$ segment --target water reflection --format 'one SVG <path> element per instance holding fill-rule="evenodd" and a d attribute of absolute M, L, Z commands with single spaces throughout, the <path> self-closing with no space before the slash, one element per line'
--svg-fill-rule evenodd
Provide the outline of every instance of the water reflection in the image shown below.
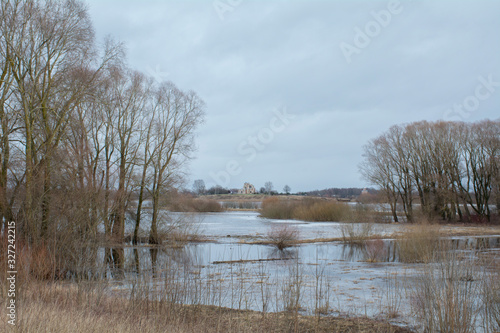
<path fill-rule="evenodd" d="M 149 274 L 154 278 L 164 277 L 164 272 L 173 267 L 180 270 L 195 271 L 211 266 L 215 262 L 229 263 L 234 262 L 247 263 L 263 261 L 286 261 L 290 259 L 297 259 L 303 263 L 336 261 L 356 263 L 377 262 L 384 263 L 399 263 L 398 241 L 377 239 L 368 241 L 363 244 L 344 244 L 340 242 L 330 243 L 307 244 L 280 250 L 272 246 L 260 245 L 216 243 L 200 244 L 188 244 L 182 247 L 131 247 L 103 248 L 103 253 L 107 276 L 114 280 L 122 280 L 131 275 Z M 444 248 L 454 251 L 485 251 L 493 249 L 500 249 L 500 237 L 464 238 L 442 240 Z"/>
<path fill-rule="evenodd" d="M 266 259 L 278 259 L 283 260 L 292 259 L 296 259 L 298 258 L 299 254 L 298 248 L 286 248 L 282 250 L 278 250 L 280 249 L 274 247 L 270 247 L 268 250 L 267 254 Z"/>

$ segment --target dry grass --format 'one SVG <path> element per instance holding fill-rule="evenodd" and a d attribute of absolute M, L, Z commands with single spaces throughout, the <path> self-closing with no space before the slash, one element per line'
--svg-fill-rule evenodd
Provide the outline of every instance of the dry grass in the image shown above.
<path fill-rule="evenodd" d="M 276 197 L 269 197 L 264 199 L 262 203 L 261 210 L 261 216 L 263 217 L 275 219 L 290 219 L 294 218 L 293 213 L 297 206 L 297 204 L 295 201 L 287 200 L 281 200 Z"/>
<path fill-rule="evenodd" d="M 295 219 L 307 221 L 315 221 L 319 222 L 323 221 L 342 222 L 371 222 L 376 214 L 371 209 L 364 205 L 358 205 L 352 207 L 345 203 L 338 202 L 334 200 L 328 200 L 316 198 L 288 199 L 289 198 L 268 197 L 262 202 L 261 215 L 263 217 L 275 219 Z"/>
<path fill-rule="evenodd" d="M 213 199 L 205 198 L 195 198 L 189 195 L 184 195 L 180 194 L 172 199 L 168 204 L 167 207 L 170 211 L 181 212 L 220 212 L 224 211 L 224 207 L 217 201 Z"/>
<path fill-rule="evenodd" d="M 496 263 L 492 268 L 492 272 L 488 272 L 485 276 L 482 291 L 481 298 L 484 305 L 484 313 L 483 318 L 485 323 L 483 324 L 487 331 L 496 332 L 500 332 L 500 264 Z"/>
<path fill-rule="evenodd" d="M 438 255 L 442 254 L 444 243 L 440 239 L 441 236 L 440 227 L 436 225 L 424 224 L 408 226 L 405 231 L 397 236 L 396 243 L 398 248 L 399 260 L 406 263 L 424 263 L 434 261 L 439 259 Z"/>
<path fill-rule="evenodd" d="M 260 206 L 260 202 L 256 201 L 229 201 L 227 202 L 223 202 L 222 205 L 226 210 L 244 210 L 253 211 L 258 210 L 259 206 Z"/>
<path fill-rule="evenodd" d="M 462 258 L 459 253 L 450 252 L 437 264 L 426 263 L 421 274 L 409 287 L 412 306 L 425 332 L 466 333 L 475 332 L 480 318 L 481 306 L 480 297 L 482 282 L 482 272 L 472 257 Z"/>
<path fill-rule="evenodd" d="M 372 238 L 373 230 L 373 225 L 370 223 L 356 224 L 350 223 L 346 223 L 341 225 L 342 239 L 345 243 L 348 243 L 352 245 L 359 245 L 364 244 L 368 240 Z"/>
<path fill-rule="evenodd" d="M 312 200 L 310 201 L 304 201 L 303 204 L 299 205 L 294 212 L 294 217 L 301 220 L 312 221 L 342 221 L 346 220 L 349 215 L 351 211 L 350 207 L 346 204 L 340 203 L 333 201 L 324 201 Z"/>
<path fill-rule="evenodd" d="M 292 246 L 296 244 L 299 237 L 299 230 L 295 227 L 291 225 L 287 224 L 278 224 L 280 225 L 273 224 L 267 234 L 267 239 L 269 243 L 275 245 L 280 251 L 288 247 Z"/>
<path fill-rule="evenodd" d="M 112 296 L 103 289 L 86 288 L 82 285 L 65 285 L 34 282 L 23 293 L 19 307 L 17 326 L 12 327 L 2 320 L 0 328 L 1 332 L 23 332 L 34 333 L 49 332 L 53 333 L 111 332 L 172 332 L 176 333 L 193 332 L 342 332 L 410 332 L 386 323 L 364 318 L 345 318 L 294 316 L 288 312 L 274 313 L 265 313 L 243 310 L 235 310 L 213 306 L 176 305 L 163 301 Z M 1 301 L 0 316 L 5 317 L 5 303 Z"/>

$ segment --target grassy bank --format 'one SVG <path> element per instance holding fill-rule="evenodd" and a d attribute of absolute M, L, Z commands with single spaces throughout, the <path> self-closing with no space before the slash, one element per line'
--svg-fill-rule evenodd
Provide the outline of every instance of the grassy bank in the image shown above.
<path fill-rule="evenodd" d="M 127 295 L 117 296 L 110 293 L 108 288 L 101 284 L 93 285 L 82 283 L 78 284 L 46 283 L 32 281 L 23 287 L 18 300 L 18 319 L 15 327 L 8 325 L 5 320 L 1 321 L 0 328 L 1 332 L 49 332 L 53 333 L 64 332 L 72 333 L 77 332 L 175 332 L 179 333 L 190 332 L 362 332 L 410 332 L 404 329 L 395 327 L 387 323 L 365 318 L 343 318 L 308 316 L 297 315 L 292 312 L 266 313 L 244 310 L 235 310 L 216 306 L 182 305 L 171 303 L 161 299 L 151 300 L 144 287 L 133 290 Z M 6 303 L 1 301 L 0 318 L 6 318 Z"/>

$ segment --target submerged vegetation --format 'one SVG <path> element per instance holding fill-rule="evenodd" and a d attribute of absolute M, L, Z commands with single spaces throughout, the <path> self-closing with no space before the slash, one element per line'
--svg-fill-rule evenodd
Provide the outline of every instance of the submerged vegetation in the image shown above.
<path fill-rule="evenodd" d="M 16 329 L 20 332 L 59 332 L 63 333 L 106 332 L 173 332 L 180 333 L 203 332 L 232 332 L 236 333 L 245 332 L 251 333 L 258 332 L 292 332 L 399 333 L 411 332 L 409 330 L 371 319 L 365 318 L 342 318 L 295 315 L 293 310 L 276 313 L 271 313 L 224 308 L 216 306 L 177 304 L 165 301 L 169 295 L 156 293 L 144 283 L 135 285 L 135 292 L 121 298 L 107 294 L 108 287 L 104 285 L 93 286 L 84 284 L 67 286 L 62 286 L 55 284 L 43 284 L 33 281 L 23 289 L 20 298 L 23 303 L 20 314 L 21 318 Z M 1 301 L 0 316 L 6 317 L 4 301 Z M 9 332 L 2 321 L 0 328 L 4 332 Z"/>

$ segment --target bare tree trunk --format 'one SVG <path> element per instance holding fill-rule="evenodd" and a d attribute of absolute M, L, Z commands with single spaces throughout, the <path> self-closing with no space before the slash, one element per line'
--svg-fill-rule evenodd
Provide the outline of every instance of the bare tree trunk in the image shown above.
<path fill-rule="evenodd" d="M 104 172 L 105 182 L 104 203 L 103 214 L 106 240 L 111 238 L 111 226 L 112 220 L 111 220 L 109 203 L 110 201 L 110 181 L 111 163 L 110 144 L 108 140 L 109 130 L 110 129 L 106 128 L 105 157 L 106 161 L 105 162 L 105 168 Z"/>
<path fill-rule="evenodd" d="M 51 184 L 51 164 L 50 159 L 47 155 L 43 163 L 43 189 L 41 209 L 42 215 L 40 236 L 42 239 L 46 239 L 50 221 Z"/>
<path fill-rule="evenodd" d="M 132 239 L 133 244 L 138 244 L 138 236 L 140 225 L 142 208 L 143 202 L 143 198 L 145 186 L 145 181 L 147 168 L 144 165 L 139 192 L 138 202 L 137 207 L 136 218 L 134 231 L 133 240 Z"/>
<path fill-rule="evenodd" d="M 113 220 L 113 225 L 112 230 L 113 240 L 121 243 L 125 241 L 124 232 L 125 215 L 126 207 L 126 197 L 127 195 L 125 187 L 125 180 L 126 174 L 125 161 L 122 154 L 119 170 L 119 186 L 117 192 L 117 199 L 115 204 L 115 208 Z"/>
<path fill-rule="evenodd" d="M 157 182 L 156 181 L 157 177 L 155 174 L 154 181 L 152 195 L 152 217 L 149 238 L 149 244 L 159 244 L 160 242 L 159 238 L 158 237 L 158 231 L 157 226 L 159 207 L 159 190 L 157 186 Z"/>

